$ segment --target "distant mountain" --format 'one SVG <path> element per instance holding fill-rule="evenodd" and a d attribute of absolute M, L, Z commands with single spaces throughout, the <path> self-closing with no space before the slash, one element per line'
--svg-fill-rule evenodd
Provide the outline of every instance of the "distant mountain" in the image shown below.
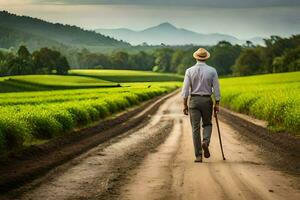
<path fill-rule="evenodd" d="M 10 45 L 14 45 L 18 46 L 20 42 L 23 43 L 28 44 L 37 48 L 45 46 L 61 46 L 65 45 L 79 47 L 77 46 L 86 47 L 91 47 L 91 48 L 107 46 L 110 47 L 125 47 L 130 46 L 129 44 L 100 34 L 93 31 L 87 31 L 75 26 L 65 25 L 56 23 L 56 24 L 47 22 L 42 20 L 30 17 L 24 16 L 20 16 L 6 12 L 7 11 L 0 11 L 0 47 L 4 47 L 6 48 Z"/>
<path fill-rule="evenodd" d="M 178 28 L 171 24 L 166 22 L 153 27 L 151 27 L 141 31 L 136 31 L 124 28 L 118 29 L 96 29 L 95 31 L 104 35 L 105 35 L 126 41 L 134 45 L 138 45 L 145 42 L 152 45 L 158 45 L 162 43 L 168 45 L 184 45 L 188 44 L 205 45 L 212 45 L 216 44 L 220 41 L 225 40 L 233 44 L 243 44 L 246 40 L 241 40 L 233 36 L 229 35 L 216 33 L 210 34 L 203 34 L 195 32 L 182 28 Z M 252 42 L 256 43 L 256 40 Z"/>

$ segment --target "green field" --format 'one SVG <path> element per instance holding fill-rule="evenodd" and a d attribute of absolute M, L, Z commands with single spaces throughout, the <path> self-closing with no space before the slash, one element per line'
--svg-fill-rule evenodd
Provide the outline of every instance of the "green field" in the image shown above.
<path fill-rule="evenodd" d="M 177 75 L 173 77 L 169 74 L 157 74 L 152 72 L 101 70 L 72 70 L 78 75 L 72 76 L 42 75 L 16 76 L 0 78 L 0 90 L 7 93 L 0 93 L 0 152 L 4 153 L 13 150 L 27 147 L 68 133 L 75 128 L 82 127 L 98 120 L 103 119 L 116 113 L 159 95 L 169 92 L 181 86 L 182 77 Z M 230 109 L 268 121 L 270 130 L 279 131 L 287 131 L 294 134 L 299 135 L 300 125 L 300 72 L 233 78 L 227 78 L 221 79 L 222 105 Z M 16 85 L 10 85 L 10 89 L 17 92 L 11 92 L 5 91 L 9 84 L 2 84 L 11 81 Z"/>
<path fill-rule="evenodd" d="M 273 74 L 252 76 L 248 77 L 230 78 L 225 78 L 220 80 L 222 91 L 222 105 L 230 109 L 253 116 L 259 119 L 265 120 L 268 122 L 270 130 L 279 131 L 286 131 L 298 135 L 300 134 L 300 72 L 289 73 Z"/>
<path fill-rule="evenodd" d="M 4 77 L 0 78 L 0 92 L 4 92 L 33 91 L 49 90 L 62 89 L 73 89 L 88 88 L 111 87 L 115 87 L 119 84 L 109 81 L 102 80 L 97 78 L 74 76 L 50 75 L 24 75 L 22 76 L 12 76 Z"/>
<path fill-rule="evenodd" d="M 174 81 L 182 81 L 183 79 L 182 75 L 178 75 L 167 73 L 158 73 L 146 71 L 121 70 L 71 70 L 70 73 L 72 75 L 78 75 L 82 76 L 98 78 L 104 80 L 121 83 L 126 82 L 155 82 Z"/>
<path fill-rule="evenodd" d="M 178 81 L 182 81 L 182 76 L 173 74 L 163 73 L 148 72 L 144 71 L 122 70 L 71 70 L 70 75 L 66 76 L 54 75 L 30 75 L 14 76 L 0 77 L 0 93 L 9 92 L 39 91 L 48 90 L 74 89 L 89 88 L 115 87 L 119 87 L 119 83 L 138 82 L 159 82 Z"/>
<path fill-rule="evenodd" d="M 144 82 L 134 83 L 130 80 L 131 83 L 123 83 L 117 87 L 102 87 L 105 86 L 117 86 L 117 83 L 92 77 L 44 75 L 32 75 L 28 76 L 20 76 L 8 77 L 0 79 L 0 83 L 6 79 L 20 81 L 20 84 L 25 83 L 30 83 L 34 89 L 42 91 L 33 91 L 21 92 L 21 87 L 19 92 L 0 93 L 0 152 L 4 153 L 9 151 L 26 147 L 36 143 L 45 142 L 52 138 L 58 137 L 68 133 L 75 128 L 85 126 L 93 122 L 104 118 L 157 96 L 171 91 L 181 86 L 181 82 Z M 118 73 L 118 78 L 126 80 L 123 76 L 128 78 L 127 71 L 115 71 L 110 70 L 110 75 L 106 74 L 106 77 L 113 76 Z M 137 78 L 139 73 L 146 81 L 145 74 L 148 73 L 132 72 Z M 59 87 L 71 89 L 57 90 L 51 90 L 54 88 L 58 89 Z M 86 87 L 84 89 L 74 89 L 74 88 Z M 150 72 L 152 77 L 155 73 Z M 162 76 L 158 73 L 158 77 Z M 155 80 L 160 80 L 156 77 Z M 164 77 L 163 81 L 167 80 Z M 0 88 L 5 86 L 1 85 Z"/>

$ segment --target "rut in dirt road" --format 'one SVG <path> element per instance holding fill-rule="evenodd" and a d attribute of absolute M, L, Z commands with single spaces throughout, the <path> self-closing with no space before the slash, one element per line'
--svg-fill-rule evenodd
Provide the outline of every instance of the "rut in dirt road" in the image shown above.
<path fill-rule="evenodd" d="M 260 147 L 242 138 L 237 130 L 224 122 L 220 122 L 226 161 L 222 160 L 215 124 L 213 130 L 212 141 L 210 146 L 211 158 L 205 159 L 203 163 L 194 163 L 194 154 L 189 117 L 183 115 L 180 95 L 175 95 L 162 104 L 156 114 L 151 116 L 150 120 L 133 129 L 94 148 L 69 162 L 50 171 L 47 175 L 5 195 L 0 195 L 0 199 L 53 199 L 57 200 L 64 199 L 113 199 L 138 200 L 143 199 L 147 200 L 158 199 L 202 199 L 209 200 L 214 199 L 219 200 L 236 199 L 273 200 L 300 199 L 300 191 L 296 184 L 300 182 L 298 176 L 292 176 L 269 167 L 268 162 L 256 153 Z"/>

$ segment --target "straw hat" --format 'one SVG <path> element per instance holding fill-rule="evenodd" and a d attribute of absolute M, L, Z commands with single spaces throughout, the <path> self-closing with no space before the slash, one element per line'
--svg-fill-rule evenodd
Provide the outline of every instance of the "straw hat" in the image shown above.
<path fill-rule="evenodd" d="M 203 61 L 208 59 L 210 57 L 210 53 L 205 49 L 203 48 L 199 48 L 198 50 L 193 53 L 193 57 L 198 60 L 203 60 Z"/>

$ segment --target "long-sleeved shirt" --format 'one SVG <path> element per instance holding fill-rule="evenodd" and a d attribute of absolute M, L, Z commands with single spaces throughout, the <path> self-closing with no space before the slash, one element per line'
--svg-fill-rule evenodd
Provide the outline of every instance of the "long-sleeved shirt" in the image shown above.
<path fill-rule="evenodd" d="M 200 61 L 198 61 L 195 65 L 187 69 L 185 73 L 184 84 L 182 90 L 182 95 L 185 99 L 186 98 L 191 94 L 207 95 L 211 95 L 214 94 L 215 101 L 219 101 L 221 97 L 220 94 L 219 82 L 218 77 L 217 71 L 213 67 L 209 66 L 205 63 Z"/>

